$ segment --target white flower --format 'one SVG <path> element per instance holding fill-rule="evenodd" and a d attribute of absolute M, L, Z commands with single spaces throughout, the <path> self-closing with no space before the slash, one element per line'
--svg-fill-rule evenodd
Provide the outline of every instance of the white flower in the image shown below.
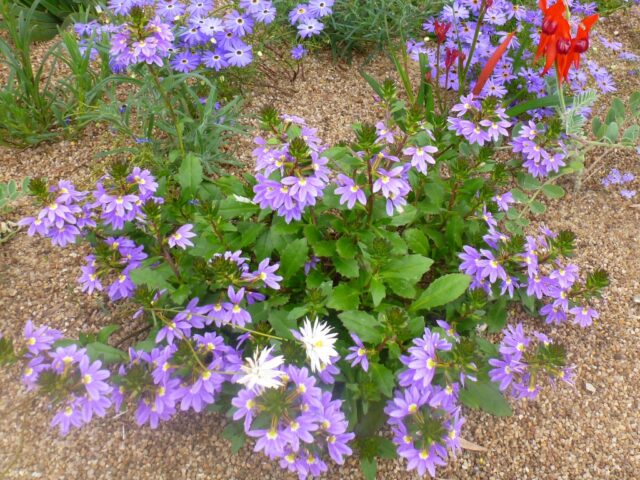
<path fill-rule="evenodd" d="M 337 334 L 331 331 L 329 326 L 325 323 L 320 323 L 317 318 L 312 326 L 308 318 L 305 318 L 303 325 L 296 337 L 304 344 L 312 371 L 321 371 L 325 365 L 331 364 L 331 358 L 337 356 L 338 354 L 334 347 L 336 340 Z"/>
<path fill-rule="evenodd" d="M 276 368 L 283 364 L 284 357 L 279 355 L 269 359 L 273 347 L 262 349 L 262 352 L 256 351 L 254 353 L 253 358 L 245 358 L 246 364 L 240 367 L 245 375 L 238 379 L 238 382 L 245 385 L 248 389 L 252 390 L 256 387 L 273 388 L 283 385 L 279 378 L 286 373 Z"/>

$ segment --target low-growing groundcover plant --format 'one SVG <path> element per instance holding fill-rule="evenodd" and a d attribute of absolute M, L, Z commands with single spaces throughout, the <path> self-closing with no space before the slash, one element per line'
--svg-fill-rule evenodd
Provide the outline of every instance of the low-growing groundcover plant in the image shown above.
<path fill-rule="evenodd" d="M 512 413 L 504 395 L 533 400 L 547 384 L 573 383 L 574 366 L 567 362 L 565 349 L 534 324 L 590 326 L 599 316 L 592 303 L 609 282 L 602 270 L 581 273 L 572 261 L 574 234 L 531 225 L 528 216 L 545 210 L 538 197 L 560 198 L 564 192 L 556 179 L 581 172 L 585 149 L 606 146 L 636 150 L 638 130 L 629 125 L 620 135 L 626 112 L 615 102 L 604 120 L 594 121 L 594 141 L 584 135 L 585 115 L 595 95 L 587 92 L 587 80 L 577 80 L 579 57 L 589 49 L 585 34 L 595 20 L 568 20 L 564 4 L 524 12 L 505 2 L 464 2 L 445 8 L 441 16 L 425 24 L 434 49 L 409 41 L 407 53 L 393 54 L 402 86 L 368 77 L 384 115 L 377 124 L 355 124 L 351 140 L 329 146 L 305 120 L 267 108 L 261 113 L 262 134 L 255 138 L 255 175 L 206 177 L 199 156 L 187 153 L 156 161 L 141 156 L 118 162 L 89 190 L 79 190 L 69 181 L 31 180 L 30 189 L 42 208 L 21 221 L 31 235 L 45 236 L 61 247 L 83 240 L 93 249 L 77 278 L 84 292 L 136 305 L 134 334 L 115 345 L 108 342 L 117 325 L 70 340 L 53 328 L 28 321 L 22 341 L 0 340 L 3 361 L 25 361 L 23 384 L 51 398 L 54 425 L 64 434 L 125 405 L 133 407 L 137 424 L 154 427 L 184 411 L 222 411 L 233 420 L 223 433 L 238 449 L 247 437 L 255 439 L 255 449 L 301 477 L 317 476 L 356 451 L 365 475 L 375 478 L 376 458 L 403 457 L 409 470 L 432 475 L 464 446 L 464 408 L 480 408 L 498 416 Z M 499 34 L 498 27 L 514 32 L 523 17 L 542 28 L 536 43 L 538 64 L 528 49 L 533 33 Z M 506 325 L 511 310 L 531 313 L 531 322 Z M 418 60 L 419 80 L 413 82 L 408 56 Z M 542 68 L 549 73 L 550 82 L 539 75 Z M 569 82 L 574 96 L 564 95 Z"/>
<path fill-rule="evenodd" d="M 99 52 L 108 53 L 108 65 L 113 74 L 104 80 L 109 99 L 79 118 L 78 123 L 106 122 L 119 134 L 145 146 L 150 145 L 158 155 L 174 151 L 183 157 L 188 152 L 198 156 L 208 172 L 218 172 L 221 163 L 229 163 L 229 156 L 225 154 L 229 135 L 242 131 L 236 121 L 240 94 L 251 90 L 250 86 L 261 81 L 268 84 L 285 75 L 293 81 L 301 71 L 301 62 L 307 53 L 304 43 L 306 39 L 320 34 L 324 28 L 322 21 L 332 13 L 333 1 L 314 0 L 298 4 L 280 0 L 244 0 L 220 3 L 211 1 L 187 0 L 158 1 L 148 0 L 112 0 L 96 19 L 86 23 L 77 23 L 74 29 L 81 42 L 90 42 L 92 55 L 97 58 Z"/>

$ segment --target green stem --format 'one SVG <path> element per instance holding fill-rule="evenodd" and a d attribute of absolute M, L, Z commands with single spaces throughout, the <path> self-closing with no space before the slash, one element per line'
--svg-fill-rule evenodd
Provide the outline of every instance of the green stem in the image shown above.
<path fill-rule="evenodd" d="M 186 152 L 182 135 L 182 130 L 180 125 L 178 121 L 178 118 L 171 102 L 165 90 L 162 86 L 160 80 L 154 67 L 150 65 L 148 65 L 149 70 L 156 86 L 163 100 L 166 105 L 170 115 L 176 131 L 176 135 L 178 140 L 179 147 L 182 157 L 186 156 Z"/>

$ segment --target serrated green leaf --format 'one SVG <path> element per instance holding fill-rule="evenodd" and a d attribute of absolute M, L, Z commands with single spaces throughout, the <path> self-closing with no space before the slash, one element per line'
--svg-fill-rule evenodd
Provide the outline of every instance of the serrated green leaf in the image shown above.
<path fill-rule="evenodd" d="M 395 278 L 404 279 L 410 282 L 416 282 L 421 279 L 423 275 L 427 272 L 433 263 L 433 260 L 422 255 L 417 254 L 413 254 L 392 260 L 385 265 L 380 271 L 380 276 L 385 279 L 390 279 Z"/>
<path fill-rule="evenodd" d="M 369 372 L 373 381 L 375 382 L 379 390 L 384 396 L 389 397 L 393 396 L 393 389 L 395 385 L 395 380 L 392 371 L 383 365 L 372 361 L 369 366 Z"/>
<path fill-rule="evenodd" d="M 412 311 L 427 310 L 444 305 L 460 297 L 467 289 L 471 281 L 471 277 L 466 274 L 456 273 L 454 274 L 448 274 L 438 278 L 431 283 L 428 287 L 412 305 L 409 310 Z"/>
<path fill-rule="evenodd" d="M 224 219 L 229 220 L 237 218 L 248 218 L 258 213 L 259 211 L 259 206 L 253 203 L 241 202 L 231 197 L 221 200 L 219 203 L 218 214 Z"/>
<path fill-rule="evenodd" d="M 468 407 L 481 409 L 496 416 L 508 416 L 512 415 L 512 410 L 509 404 L 494 383 L 487 381 L 478 381 L 476 382 L 466 382 L 465 388 L 460 391 L 459 397 L 462 403 Z"/>
<path fill-rule="evenodd" d="M 418 254 L 424 255 L 428 255 L 429 251 L 429 243 L 428 239 L 424 233 L 420 230 L 413 228 L 414 229 L 409 229 L 404 232 L 404 237 L 406 241 L 409 248 L 413 251 Z"/>
<path fill-rule="evenodd" d="M 174 287 L 167 280 L 174 275 L 173 272 L 168 264 L 162 264 L 156 268 L 152 268 L 149 266 L 142 266 L 130 271 L 129 274 L 132 282 L 136 285 L 145 285 L 152 289 L 166 289 L 170 291 L 174 291 Z"/>
<path fill-rule="evenodd" d="M 280 267 L 278 273 L 283 276 L 286 280 L 290 279 L 293 275 L 303 268 L 309 256 L 308 251 L 308 247 L 306 238 L 301 238 L 287 244 L 280 253 Z"/>
<path fill-rule="evenodd" d="M 95 341 L 86 345 L 87 355 L 93 360 L 101 360 L 106 365 L 110 365 L 128 360 L 126 353 L 109 345 Z"/>
<path fill-rule="evenodd" d="M 335 267 L 337 272 L 346 277 L 351 278 L 357 278 L 360 273 L 358 262 L 354 258 L 347 259 L 336 257 L 338 258 L 333 258 L 333 263 Z"/>
<path fill-rule="evenodd" d="M 334 309 L 343 311 L 348 310 L 356 310 L 359 305 L 359 290 L 348 284 L 343 283 L 334 288 L 329 296 L 327 306 Z"/>
<path fill-rule="evenodd" d="M 361 340 L 369 343 L 378 344 L 382 339 L 382 334 L 380 330 L 380 323 L 376 318 L 366 312 L 351 310 L 342 312 L 338 316 L 347 330 L 359 336 Z"/>
<path fill-rule="evenodd" d="M 345 259 L 352 259 L 356 255 L 357 251 L 357 247 L 352 239 L 346 236 L 342 236 L 337 240 L 336 244 L 336 248 L 338 255 Z"/>

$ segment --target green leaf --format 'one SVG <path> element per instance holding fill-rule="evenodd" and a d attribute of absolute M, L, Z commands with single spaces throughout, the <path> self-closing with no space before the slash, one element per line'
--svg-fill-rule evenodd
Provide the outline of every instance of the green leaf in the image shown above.
<path fill-rule="evenodd" d="M 308 247 L 306 238 L 302 238 L 286 244 L 283 251 L 281 251 L 280 266 L 278 273 L 288 280 L 294 274 L 301 270 L 308 258 Z"/>
<path fill-rule="evenodd" d="M 531 202 L 530 207 L 532 213 L 535 214 L 541 214 L 545 212 L 546 208 L 544 204 L 536 200 L 535 200 Z"/>
<path fill-rule="evenodd" d="M 331 293 L 328 300 L 327 305 L 330 308 L 343 311 L 348 310 L 356 310 L 359 305 L 359 294 L 360 292 L 349 284 L 343 283 L 334 288 Z"/>
<path fill-rule="evenodd" d="M 357 248 L 353 240 L 348 237 L 342 236 L 336 243 L 336 248 L 338 253 L 342 258 L 347 259 L 351 259 L 355 256 L 357 252 Z"/>
<path fill-rule="evenodd" d="M 419 281 L 422 277 L 429 269 L 433 263 L 433 260 L 422 255 L 417 254 L 413 254 L 392 260 L 383 267 L 380 272 L 381 277 L 385 279 L 391 279 L 395 278 L 400 279 L 404 279 L 415 282 Z"/>
<path fill-rule="evenodd" d="M 507 299 L 503 296 L 494 301 L 487 309 L 487 312 L 484 320 L 488 327 L 490 332 L 498 332 L 505 326 L 507 319 Z"/>
<path fill-rule="evenodd" d="M 120 362 L 127 360 L 127 355 L 123 351 L 101 342 L 93 342 L 86 345 L 87 355 L 93 360 L 101 360 L 106 365 L 114 364 Z"/>
<path fill-rule="evenodd" d="M 527 174 L 520 174 L 517 179 L 519 186 L 525 190 L 536 190 L 541 187 L 541 183 L 537 179 L 531 175 Z"/>
<path fill-rule="evenodd" d="M 429 252 L 429 243 L 428 239 L 424 233 L 420 230 L 416 229 L 409 229 L 404 232 L 404 236 L 407 243 L 408 247 L 416 253 L 427 256 Z"/>
<path fill-rule="evenodd" d="M 552 184 L 547 184 L 542 187 L 542 191 L 548 198 L 555 199 L 562 198 L 565 194 L 565 190 L 560 186 Z"/>
<path fill-rule="evenodd" d="M 222 435 L 226 440 L 230 441 L 231 445 L 231 450 L 234 455 L 244 446 L 246 439 L 245 435 L 242 429 L 237 422 L 229 422 L 223 430 Z"/>
<path fill-rule="evenodd" d="M 382 338 L 382 334 L 379 327 L 380 327 L 378 320 L 369 314 L 361 311 L 350 310 L 340 313 L 338 316 L 347 330 L 352 333 L 355 333 L 362 341 L 375 344 L 381 343 Z"/>
<path fill-rule="evenodd" d="M 120 326 L 115 324 L 111 324 L 102 328 L 98 333 L 96 339 L 97 341 L 102 343 L 106 343 L 111 335 L 121 328 L 120 327 Z"/>
<path fill-rule="evenodd" d="M 460 297 L 467 289 L 471 281 L 471 277 L 465 274 L 457 273 L 444 275 L 433 281 L 414 303 L 410 307 L 409 311 L 428 310 L 446 304 Z"/>
<path fill-rule="evenodd" d="M 360 467 L 364 477 L 367 480 L 376 480 L 377 474 L 377 461 L 375 457 L 368 458 L 364 457 L 361 457 L 360 462 Z"/>
<path fill-rule="evenodd" d="M 616 122 L 612 122 L 607 125 L 605 133 L 605 137 L 612 143 L 616 143 L 618 139 L 619 133 L 619 127 L 617 123 Z"/>
<path fill-rule="evenodd" d="M 374 277 L 371 281 L 370 286 L 370 291 L 374 308 L 380 305 L 381 301 L 385 298 L 386 294 L 386 289 L 383 282 L 379 278 Z"/>
<path fill-rule="evenodd" d="M 156 268 L 152 268 L 149 266 L 142 266 L 130 271 L 129 275 L 133 283 L 138 286 L 145 285 L 152 289 L 165 289 L 173 291 L 174 287 L 167 281 L 173 274 L 173 272 L 168 264 L 162 264 Z"/>
<path fill-rule="evenodd" d="M 294 338 L 290 330 L 297 328 L 297 319 L 293 318 L 289 318 L 289 312 L 282 310 L 273 310 L 268 313 L 267 318 L 268 322 L 273 328 L 276 334 L 281 337 L 292 340 Z"/>
<path fill-rule="evenodd" d="M 222 200 L 219 203 L 218 214 L 224 219 L 229 220 L 234 219 L 239 217 L 243 218 L 247 218 L 259 212 L 259 206 L 255 204 L 246 202 L 242 202 L 230 197 Z"/>
<path fill-rule="evenodd" d="M 373 362 L 369 365 L 369 372 L 372 379 L 378 387 L 379 391 L 386 397 L 391 397 L 393 394 L 393 389 L 395 385 L 395 380 L 392 371 L 383 365 Z"/>
<path fill-rule="evenodd" d="M 203 180 L 203 168 L 200 160 L 196 155 L 189 153 L 181 163 L 178 174 L 178 181 L 183 190 L 194 196 Z"/>
<path fill-rule="evenodd" d="M 469 407 L 483 410 L 496 416 L 508 416 L 512 415 L 512 410 L 509 404 L 499 390 L 495 383 L 488 381 L 479 381 L 475 382 L 466 382 L 465 388 L 461 390 L 459 398 L 463 404 Z"/>
<path fill-rule="evenodd" d="M 339 257 L 333 259 L 333 263 L 335 267 L 337 272 L 346 277 L 351 278 L 357 278 L 360 273 L 358 262 L 354 259 L 344 259 Z"/>

